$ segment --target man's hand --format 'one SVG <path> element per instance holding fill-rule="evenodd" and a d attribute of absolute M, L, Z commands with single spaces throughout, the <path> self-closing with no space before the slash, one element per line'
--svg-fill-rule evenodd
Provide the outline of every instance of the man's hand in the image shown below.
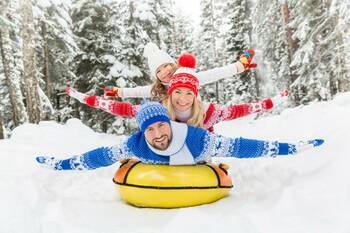
<path fill-rule="evenodd" d="M 40 157 L 36 157 L 36 161 L 43 166 L 50 169 L 55 170 L 60 170 L 63 168 L 60 168 L 61 160 L 55 159 L 54 157 L 38 156 Z"/>

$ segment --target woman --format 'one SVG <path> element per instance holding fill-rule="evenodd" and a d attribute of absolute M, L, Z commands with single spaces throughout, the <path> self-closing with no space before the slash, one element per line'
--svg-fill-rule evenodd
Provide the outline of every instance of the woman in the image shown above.
<path fill-rule="evenodd" d="M 161 99 L 166 96 L 167 86 L 172 75 L 174 74 L 178 67 L 174 59 L 170 57 L 167 53 L 159 49 L 156 44 L 149 42 L 144 49 L 144 55 L 147 59 L 151 77 L 155 79 L 154 84 L 147 86 L 143 86 L 131 88 L 107 87 L 105 88 L 105 92 L 109 95 L 125 98 L 142 98 L 157 97 Z M 255 68 L 256 64 L 251 63 L 255 53 L 254 50 L 247 50 L 243 55 L 242 53 L 240 60 L 232 64 L 198 73 L 198 77 L 200 81 L 200 85 L 203 85 L 215 82 L 221 79 L 232 77 L 232 76 L 243 72 L 251 68 Z"/>
<path fill-rule="evenodd" d="M 188 59 L 196 60 L 192 55 L 186 55 L 186 60 L 179 63 L 183 66 L 179 68 L 172 77 L 169 82 L 168 90 L 168 94 L 163 103 L 168 110 L 171 120 L 185 122 L 190 125 L 207 129 L 213 132 L 213 126 L 222 121 L 231 120 L 248 115 L 273 108 L 276 104 L 280 103 L 288 94 L 287 90 L 278 96 L 253 103 L 224 106 L 218 104 L 201 102 L 198 98 L 199 81 L 197 77 L 198 75 L 194 70 L 193 62 L 185 61 Z"/>
<path fill-rule="evenodd" d="M 167 108 L 171 120 L 182 122 L 186 123 L 195 127 L 200 127 L 212 131 L 214 125 L 222 121 L 231 120 L 258 112 L 271 109 L 289 96 L 287 91 L 275 97 L 262 100 L 255 103 L 240 104 L 238 105 L 223 106 L 213 103 L 203 103 L 199 100 L 198 95 L 199 81 L 197 77 L 199 75 L 194 71 L 195 61 L 195 57 L 189 54 L 180 55 L 179 62 L 179 67 L 175 73 L 170 79 L 166 96 L 161 103 Z M 82 103 L 86 104 L 91 107 L 103 110 L 117 116 L 127 117 L 131 118 L 135 116 L 138 105 L 133 105 L 127 102 L 121 102 L 105 99 L 98 96 L 89 96 L 78 92 L 71 88 L 67 88 L 66 91 L 68 95 L 77 99 Z"/>

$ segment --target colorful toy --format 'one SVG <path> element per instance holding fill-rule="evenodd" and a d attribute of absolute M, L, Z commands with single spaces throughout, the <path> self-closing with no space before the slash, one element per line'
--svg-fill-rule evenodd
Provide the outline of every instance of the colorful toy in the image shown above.
<path fill-rule="evenodd" d="M 255 51 L 252 49 L 247 49 L 247 51 L 246 49 L 242 55 L 241 55 L 239 60 L 243 65 L 246 71 L 247 70 L 251 68 L 256 68 L 257 66 L 257 64 L 253 63 L 251 63 L 253 58 L 255 54 Z"/>

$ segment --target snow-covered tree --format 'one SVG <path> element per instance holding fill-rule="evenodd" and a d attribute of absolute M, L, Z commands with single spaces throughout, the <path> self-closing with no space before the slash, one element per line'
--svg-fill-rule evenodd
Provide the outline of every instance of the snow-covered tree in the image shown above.
<path fill-rule="evenodd" d="M 34 39 L 35 31 L 33 19 L 32 4 L 31 0 L 23 0 L 21 5 L 22 27 L 23 52 L 24 72 L 24 78 L 26 98 L 26 104 L 29 117 L 29 122 L 34 123 L 39 123 L 41 116 L 41 105 L 39 93 L 39 87 L 37 77 L 36 59 L 35 52 L 35 43 Z"/>
<path fill-rule="evenodd" d="M 198 64 L 197 68 L 200 70 L 204 70 L 211 69 L 218 66 L 220 64 L 218 60 L 217 50 L 216 43 L 216 35 L 218 35 L 218 31 L 215 27 L 215 23 L 214 0 L 201 0 L 200 5 L 200 28 L 198 36 L 199 37 L 197 42 L 196 49 Z M 219 97 L 219 88 L 218 83 L 214 83 L 216 84 L 207 85 L 201 88 L 201 95 L 204 100 L 211 101 L 217 101 Z"/>
<path fill-rule="evenodd" d="M 173 40 L 175 51 L 175 58 L 179 56 L 182 52 L 186 52 L 195 53 L 195 45 L 194 40 L 195 42 L 194 28 L 193 24 L 189 17 L 183 14 L 183 13 L 180 9 L 176 9 L 174 27 Z"/>
<path fill-rule="evenodd" d="M 64 2 L 58 3 L 55 1 L 49 0 L 47 1 L 39 1 L 35 11 L 37 15 L 34 15 L 39 33 L 38 46 L 38 62 L 45 86 L 47 96 L 50 97 L 58 92 L 61 92 L 67 84 L 71 82 L 75 77 L 74 70 L 72 63 L 78 51 L 78 49 L 72 30 L 72 21 L 69 12 L 69 6 Z"/>
<path fill-rule="evenodd" d="M 199 43 L 200 48 L 197 52 L 200 58 L 199 67 L 200 70 L 204 70 L 216 67 L 218 63 L 217 59 L 216 40 L 216 36 L 218 32 L 215 26 L 214 0 L 201 0 L 200 5 L 201 10 L 200 21 Z"/>
<path fill-rule="evenodd" d="M 83 1 L 75 1 L 73 5 L 72 16 L 74 27 L 74 32 L 76 36 L 80 50 L 79 54 L 75 57 L 77 78 L 74 83 L 75 87 L 81 91 L 91 94 L 100 95 L 104 92 L 99 87 L 111 85 L 122 87 L 148 84 L 151 80 L 142 78 L 145 77 L 145 64 L 142 55 L 143 49 L 143 45 L 147 40 L 147 36 L 135 17 L 135 1 L 104 2 L 102 1 L 97 3 L 94 1 L 87 0 Z M 127 122 L 122 120 L 122 124 L 118 120 L 118 130 L 111 127 L 114 121 L 114 117 L 106 113 L 80 106 L 84 111 L 80 111 L 80 117 L 88 124 L 92 126 L 96 129 L 105 131 L 108 129 L 113 132 L 124 133 L 120 128 L 126 128 Z"/>
<path fill-rule="evenodd" d="M 252 22 L 254 26 L 253 29 L 255 36 L 256 45 L 258 54 L 257 58 L 259 58 L 258 63 L 259 80 L 264 93 L 268 95 L 275 94 L 289 86 L 291 82 L 290 71 L 290 62 L 288 59 L 286 32 L 283 25 L 283 17 L 281 11 L 281 4 L 279 0 L 270 1 L 268 0 L 259 0 L 256 4 L 253 13 Z"/>
<path fill-rule="evenodd" d="M 155 43 L 162 49 L 166 50 L 170 54 L 174 56 L 174 51 L 175 49 L 172 42 L 174 30 L 173 26 L 174 16 L 172 12 L 173 10 L 173 4 L 172 0 L 142 0 L 140 1 L 134 1 L 135 7 L 135 12 L 134 16 L 142 28 L 149 37 L 151 41 Z"/>
<path fill-rule="evenodd" d="M 225 17 L 228 29 L 225 35 L 226 39 L 225 52 L 227 63 L 232 63 L 238 60 L 243 51 L 249 48 L 251 43 L 250 38 L 250 27 L 251 23 L 247 11 L 247 4 L 246 0 L 234 0 L 226 3 L 225 12 Z M 224 101 L 225 103 L 240 102 L 250 102 L 257 99 L 258 91 L 256 84 L 255 76 L 250 75 L 253 71 L 240 74 L 231 79 L 223 80 L 222 82 L 224 87 L 223 91 Z"/>
<path fill-rule="evenodd" d="M 341 1 L 332 1 L 310 0 L 305 1 L 295 0 L 290 3 L 294 6 L 291 12 L 292 20 L 291 25 L 295 31 L 293 37 L 298 40 L 298 48 L 293 57 L 293 66 L 297 67 L 297 73 L 298 77 L 292 85 L 292 95 L 297 102 L 303 103 L 315 100 L 327 100 L 331 98 L 338 92 L 349 90 L 349 74 L 347 66 L 344 59 L 347 56 L 346 51 L 346 37 L 349 29 L 349 3 Z"/>
<path fill-rule="evenodd" d="M 7 18 L 8 9 L 10 8 L 10 1 L 2 1 L 0 4 L 0 45 L 1 59 L 3 67 L 4 76 L 6 81 L 6 85 L 9 95 L 10 100 L 14 126 L 17 126 L 25 122 L 28 118 L 25 107 L 23 101 L 23 96 L 21 90 L 20 84 L 21 78 L 16 71 L 14 58 L 13 53 L 13 42 L 10 37 L 10 32 L 16 28 L 15 24 Z"/>

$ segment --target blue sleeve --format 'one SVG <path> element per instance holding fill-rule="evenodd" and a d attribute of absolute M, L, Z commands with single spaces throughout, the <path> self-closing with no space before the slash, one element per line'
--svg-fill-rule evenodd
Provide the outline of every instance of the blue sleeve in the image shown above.
<path fill-rule="evenodd" d="M 69 158 L 64 160 L 60 160 L 53 158 L 45 157 L 41 157 L 37 158 L 38 162 L 43 164 L 50 165 L 53 169 L 58 170 L 91 170 L 111 165 L 118 161 L 123 159 L 127 159 L 132 157 L 132 155 L 126 146 L 126 141 L 120 144 L 112 147 L 101 147 L 87 152 L 80 155 Z"/>
<path fill-rule="evenodd" d="M 228 138 L 218 135 L 212 134 L 208 136 L 210 136 L 213 143 L 213 152 L 212 156 L 225 157 L 248 158 L 253 158 L 265 156 L 275 157 L 279 155 L 289 155 L 297 153 L 296 145 L 287 143 L 280 143 L 276 141 L 267 141 L 241 138 Z"/>

